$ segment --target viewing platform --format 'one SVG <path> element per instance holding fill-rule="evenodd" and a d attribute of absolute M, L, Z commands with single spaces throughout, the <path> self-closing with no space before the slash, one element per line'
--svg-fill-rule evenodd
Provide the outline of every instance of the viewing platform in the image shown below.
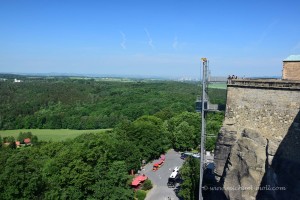
<path fill-rule="evenodd" d="M 281 89 L 296 90 L 300 90 L 300 81 L 295 81 L 276 79 L 228 79 L 227 83 L 227 87 L 237 87 L 256 88 L 264 88 Z"/>

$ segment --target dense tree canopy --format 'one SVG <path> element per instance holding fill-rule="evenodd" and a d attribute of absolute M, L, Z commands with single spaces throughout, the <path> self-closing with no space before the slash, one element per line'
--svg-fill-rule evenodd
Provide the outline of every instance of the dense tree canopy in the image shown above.
<path fill-rule="evenodd" d="M 197 200 L 199 196 L 199 183 L 200 167 L 199 159 L 197 159 L 192 157 L 188 157 L 186 161 L 180 170 L 180 173 L 183 180 L 183 184 L 182 182 L 181 187 L 179 194 L 180 198 L 181 197 L 185 200 Z"/>
<path fill-rule="evenodd" d="M 149 160 L 157 157 L 167 149 L 170 148 L 170 144 L 169 139 L 167 134 L 163 128 L 163 124 L 162 120 L 154 116 L 143 116 L 132 122 L 126 121 L 119 125 L 115 130 L 117 134 L 119 141 L 123 141 L 124 144 L 119 145 L 126 145 L 126 142 L 134 142 L 136 147 L 130 147 L 125 151 L 133 151 L 128 149 L 137 148 L 133 150 L 138 151 L 140 156 L 139 160 Z"/>
<path fill-rule="evenodd" d="M 137 81 L 129 82 L 114 82 L 66 78 L 38 79 L 28 79 L 21 83 L 0 82 L 0 129 L 33 128 L 62 128 L 79 129 L 114 128 L 112 131 L 100 134 L 84 134 L 74 139 L 61 142 L 45 142 L 41 143 L 29 132 L 21 133 L 17 139 L 22 142 L 27 138 L 31 138 L 35 145 L 27 147 L 15 148 L 15 137 L 0 137 L 0 199 L 122 199 L 133 199 L 134 191 L 128 186 L 132 178 L 128 173 L 132 170 L 136 171 L 140 168 L 142 160 L 150 161 L 172 147 L 178 150 L 189 150 L 197 148 L 200 143 L 200 135 L 201 119 L 199 113 L 194 112 L 194 101 L 201 87 L 195 83 L 184 83 L 168 81 L 152 82 Z M 197 181 L 194 177 L 199 172 L 197 160 L 189 160 L 181 170 L 184 181 L 180 195 L 187 199 L 195 199 Z M 207 133 L 216 135 L 222 123 L 223 113 L 210 113 L 207 117 Z M 225 90 L 210 90 L 210 99 L 218 103 L 225 104 Z M 207 139 L 207 148 L 210 150 L 214 148 L 214 139 Z M 3 145 L 5 142 L 10 145 Z"/>
<path fill-rule="evenodd" d="M 166 121 L 164 125 L 168 133 L 169 139 L 171 142 L 174 149 L 183 151 L 195 149 L 200 146 L 201 122 L 201 117 L 199 113 L 189 112 L 183 112 L 179 114 Z M 206 140 L 206 149 L 210 151 L 214 149 L 217 136 L 218 132 L 221 127 L 223 118 L 223 112 L 218 112 L 214 113 L 208 113 L 206 119 L 206 134 L 210 136 Z"/>
<path fill-rule="evenodd" d="M 126 154 L 118 155 L 116 151 L 118 142 L 115 135 L 105 134 L 87 134 L 66 142 L 52 142 L 30 147 L 11 150 L 8 148 L 1 148 L 0 171 L 0 199 L 85 199 L 89 198 L 96 199 L 132 199 L 133 195 L 133 190 L 129 188 L 128 181 L 130 180 L 129 171 L 133 166 L 139 167 L 139 159 L 129 161 Z M 140 156 L 134 156 L 135 152 L 131 152 L 134 159 Z M 127 165 L 128 161 L 133 162 L 131 165 Z M 133 142 L 129 145 L 134 146 Z"/>
<path fill-rule="evenodd" d="M 143 116 L 132 122 L 126 120 L 117 127 L 113 132 L 94 134 L 84 134 L 74 139 L 63 142 L 46 142 L 25 148 L 13 149 L 6 147 L 0 148 L 1 157 L 0 160 L 0 199 L 93 199 L 133 199 L 134 194 L 128 183 L 132 178 L 129 174 L 130 171 L 140 169 L 142 159 L 149 160 L 156 158 L 170 147 L 170 143 L 163 129 L 163 124 L 162 120 L 154 116 Z M 28 136 L 33 135 L 20 133 L 19 137 Z"/>
<path fill-rule="evenodd" d="M 40 128 L 51 129 L 69 128 L 70 129 L 87 129 L 110 128 L 115 127 L 120 121 L 128 119 L 132 121 L 144 115 L 154 115 L 164 120 L 169 119 L 175 115 L 185 111 L 193 112 L 195 109 L 195 100 L 201 89 L 199 85 L 195 83 L 186 83 L 170 81 L 134 81 L 130 82 L 106 81 L 97 81 L 93 79 L 86 79 L 56 78 L 48 79 L 44 78 L 38 79 L 27 78 L 23 77 L 24 82 L 18 83 L 14 83 L 11 81 L 0 82 L 0 129 Z M 210 89 L 209 94 L 212 101 L 223 104 L 225 103 L 225 90 Z"/>

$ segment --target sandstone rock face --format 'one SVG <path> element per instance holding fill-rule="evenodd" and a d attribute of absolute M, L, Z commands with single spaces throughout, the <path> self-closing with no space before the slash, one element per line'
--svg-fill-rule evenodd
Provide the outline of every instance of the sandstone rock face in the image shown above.
<path fill-rule="evenodd" d="M 237 137 L 236 139 L 237 135 L 236 131 L 232 130 L 231 131 L 227 129 L 224 127 L 222 127 L 220 132 L 219 133 L 215 150 L 214 162 L 216 163 L 215 168 L 215 172 L 217 175 L 218 182 L 220 179 L 218 178 L 222 177 L 224 170 L 225 165 L 226 167 L 226 163 L 230 154 L 232 146 L 236 143 Z"/>
<path fill-rule="evenodd" d="M 229 160 L 231 164 L 228 168 L 226 172 L 226 178 L 224 182 L 224 188 L 229 188 L 225 192 L 226 196 L 231 199 L 255 199 L 257 193 L 254 187 L 259 186 L 264 175 L 265 171 L 266 149 L 266 140 L 258 133 L 254 131 L 249 129 L 245 129 L 242 133 L 239 133 L 239 138 L 236 143 L 232 148 Z"/>
<path fill-rule="evenodd" d="M 225 116 L 225 120 L 219 134 L 215 151 L 215 172 L 217 176 L 217 180 L 224 190 L 225 196 L 229 199 L 243 200 L 254 199 L 300 199 L 300 94 L 300 90 L 293 91 L 282 89 L 241 88 L 232 86 L 228 87 L 227 100 L 227 107 Z"/>

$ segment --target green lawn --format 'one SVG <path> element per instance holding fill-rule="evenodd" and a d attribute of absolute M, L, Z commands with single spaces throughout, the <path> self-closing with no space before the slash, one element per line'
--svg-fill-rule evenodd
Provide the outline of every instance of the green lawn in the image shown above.
<path fill-rule="evenodd" d="M 209 86 L 209 88 L 222 89 L 227 89 L 227 84 L 225 83 L 210 83 Z"/>
<path fill-rule="evenodd" d="M 2 138 L 8 136 L 12 136 L 16 138 L 17 138 L 20 132 L 31 132 L 32 134 L 37 136 L 39 141 L 63 141 L 67 139 L 72 139 L 84 133 L 102 133 L 111 129 L 106 129 L 86 130 L 80 130 L 60 129 L 19 129 L 17 130 L 0 130 L 0 135 Z"/>

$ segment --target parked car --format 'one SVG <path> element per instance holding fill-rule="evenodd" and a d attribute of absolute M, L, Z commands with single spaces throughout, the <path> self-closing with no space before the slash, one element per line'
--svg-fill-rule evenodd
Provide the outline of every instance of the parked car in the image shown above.
<path fill-rule="evenodd" d="M 185 152 L 183 153 L 182 153 L 180 158 L 184 160 L 186 157 L 191 156 L 194 154 L 190 152 Z"/>
<path fill-rule="evenodd" d="M 180 158 L 183 159 L 184 159 L 189 156 L 193 156 L 192 157 L 200 159 L 201 155 L 200 157 L 200 153 L 193 153 L 189 152 L 186 152 L 182 153 Z"/>
<path fill-rule="evenodd" d="M 200 160 L 201 155 L 200 157 L 200 153 L 194 153 L 192 156 L 196 158 L 199 158 Z"/>

